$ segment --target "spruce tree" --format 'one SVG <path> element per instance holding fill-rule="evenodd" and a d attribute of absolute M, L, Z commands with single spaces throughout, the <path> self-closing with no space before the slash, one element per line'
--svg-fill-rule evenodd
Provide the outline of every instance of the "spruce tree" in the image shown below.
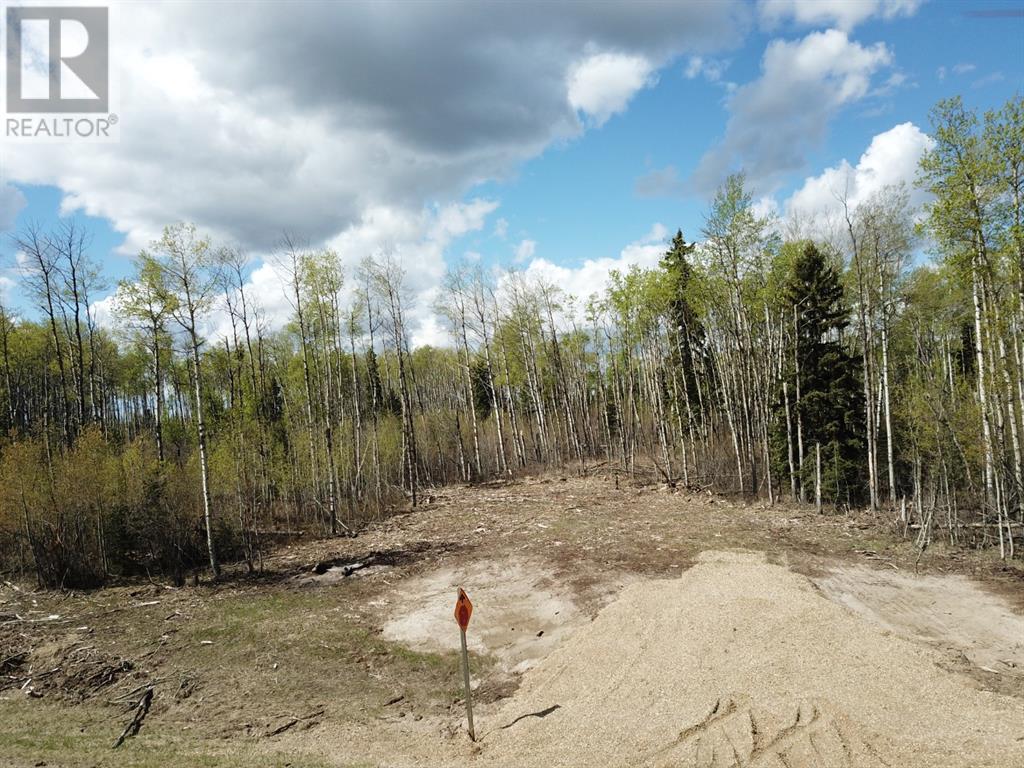
<path fill-rule="evenodd" d="M 795 325 L 786 376 L 790 398 L 794 397 L 799 385 L 800 399 L 792 405 L 800 420 L 805 454 L 801 477 L 804 488 L 813 489 L 815 481 L 815 445 L 820 443 L 822 472 L 822 499 L 831 504 L 855 504 L 863 499 L 866 486 L 864 477 L 865 447 L 862 419 L 864 401 L 858 362 L 844 347 L 842 336 L 849 323 L 839 273 L 815 244 L 807 243 L 795 260 L 785 286 L 783 300 Z M 783 401 L 780 393 L 774 428 L 775 461 L 781 476 L 786 470 L 786 425 Z"/>
<path fill-rule="evenodd" d="M 697 371 L 696 358 L 704 352 L 704 329 L 691 298 L 692 285 L 694 280 L 694 270 L 687 258 L 696 249 L 696 243 L 687 243 L 681 230 L 677 230 L 669 249 L 662 258 L 660 266 L 664 271 L 668 284 L 668 311 L 672 332 L 671 337 L 672 343 L 671 358 L 681 372 L 681 377 L 687 396 L 696 398 L 697 385 L 696 380 Z"/>

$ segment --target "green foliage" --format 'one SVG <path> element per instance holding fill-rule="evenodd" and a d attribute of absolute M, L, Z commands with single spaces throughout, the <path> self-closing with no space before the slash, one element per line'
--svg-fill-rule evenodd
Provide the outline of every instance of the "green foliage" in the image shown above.
<path fill-rule="evenodd" d="M 814 489 L 816 468 L 815 446 L 821 444 L 822 498 L 833 504 L 862 502 L 866 487 L 864 476 L 865 447 L 863 431 L 863 394 L 859 362 L 843 347 L 842 335 L 849 322 L 838 271 L 815 244 L 806 241 L 792 265 L 792 270 L 784 289 L 784 301 L 795 315 L 795 360 L 787 374 L 788 389 L 794 399 L 792 409 L 801 422 L 806 453 L 801 475 L 804 487 Z M 783 459 L 787 437 L 784 417 L 777 420 L 774 431 L 775 459 L 778 476 L 784 476 L 788 469 Z M 775 409 L 781 413 L 785 404 L 779 403 Z"/>
<path fill-rule="evenodd" d="M 492 414 L 491 379 L 484 359 L 478 355 L 472 362 L 470 368 L 470 375 L 475 408 L 479 419 L 486 420 Z"/>
<path fill-rule="evenodd" d="M 1024 101 L 1017 97 L 980 118 L 957 99 L 940 102 L 933 112 L 933 144 L 921 161 L 919 185 L 930 195 L 918 228 L 938 257 L 934 265 L 914 267 L 913 211 L 905 189 L 889 189 L 849 207 L 849 231 L 835 231 L 835 243 L 781 241 L 774 221 L 760 215 L 742 175 L 729 176 L 711 202 L 698 245 L 675 233 L 656 268 L 611 273 L 607 289 L 580 306 L 557 285 L 512 271 L 495 280 L 483 269 L 452 269 L 437 309 L 451 322 L 453 346 L 412 346 L 402 270 L 390 254 L 377 255 L 349 276 L 333 251 L 291 249 L 276 263 L 285 273 L 294 317 L 281 329 L 270 328 L 246 281 L 247 255 L 215 246 L 192 225 L 176 224 L 136 260 L 136 274 L 117 289 L 117 332 L 96 326 L 91 303 L 74 297 L 100 280 L 87 262 L 74 285 L 42 232 L 25 232 L 29 288 L 43 312 L 38 319 L 17 318 L 0 308 L 0 570 L 35 572 L 44 585 L 91 585 L 115 574 L 160 573 L 177 580 L 204 562 L 205 528 L 198 420 L 204 419 L 213 536 L 217 550 L 255 565 L 262 547 L 299 530 L 324 533 L 329 508 L 354 524 L 408 498 L 417 487 L 600 458 L 624 473 L 653 458 L 664 480 L 759 495 L 787 485 L 790 447 L 803 438 L 802 487 L 813 494 L 815 444 L 821 444 L 824 498 L 837 505 L 865 501 L 870 443 L 877 468 L 893 445 L 893 480 L 876 471 L 875 500 L 907 494 L 986 514 L 998 503 L 1003 521 L 1020 516 L 1024 297 Z M 228 332 L 217 339 L 203 339 L 215 307 L 227 307 Z M 822 232 L 829 222 L 811 222 L 808 231 Z"/>
<path fill-rule="evenodd" d="M 681 230 L 678 230 L 660 264 L 668 297 L 668 316 L 671 329 L 670 340 L 672 347 L 670 354 L 674 364 L 680 372 L 687 396 L 697 391 L 696 378 L 699 370 L 706 370 L 709 364 L 703 359 L 699 368 L 694 356 L 706 356 L 705 345 L 705 329 L 696 307 L 695 295 L 697 288 L 694 270 L 689 259 L 696 248 L 696 243 L 686 243 Z"/>

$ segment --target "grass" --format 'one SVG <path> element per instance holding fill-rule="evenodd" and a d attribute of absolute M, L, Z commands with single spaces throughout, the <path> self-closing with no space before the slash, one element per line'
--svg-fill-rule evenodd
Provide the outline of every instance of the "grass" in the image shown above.
<path fill-rule="evenodd" d="M 231 679 L 234 697 L 259 702 L 263 712 L 275 705 L 287 712 L 325 704 L 358 711 L 371 718 L 397 691 L 424 704 L 446 698 L 457 682 L 457 660 L 455 654 L 421 653 L 386 641 L 345 612 L 334 589 L 257 594 L 238 594 L 209 603 L 182 626 L 175 639 L 174 663 L 202 670 L 201 678 L 215 671 L 218 677 Z"/>
<path fill-rule="evenodd" d="M 329 765 L 314 756 L 268 753 L 251 746 L 230 745 L 230 753 L 225 747 L 173 729 L 143 729 L 141 733 L 114 751 L 112 745 L 123 727 L 119 713 L 110 708 L 85 705 L 72 708 L 61 707 L 13 696 L 0 700 L 0 764 L 7 766 L 81 766 L 132 768 L 165 768 L 169 765 L 193 766 L 197 768 L 249 768 L 253 765 L 300 768 L 318 768 Z"/>
<path fill-rule="evenodd" d="M 260 738 L 275 725 L 324 709 L 320 724 L 309 731 L 312 750 L 317 732 L 339 722 L 371 722 L 396 710 L 385 705 L 400 695 L 405 712 L 441 714 L 462 694 L 456 653 L 421 653 L 384 640 L 352 611 L 353 588 L 262 591 L 251 589 L 180 593 L 150 608 L 111 614 L 108 625 L 95 622 L 88 640 L 138 660 L 148 651 L 159 651 L 138 664 L 161 682 L 141 732 L 115 751 L 111 746 L 131 716 L 121 707 L 105 703 L 131 687 L 127 683 L 101 691 L 89 702 L 75 706 L 61 705 L 55 698 L 31 699 L 12 688 L 0 697 L 0 766 L 102 766 L 166 768 L 168 764 L 215 768 L 332 765 L 316 755 L 275 754 L 276 738 Z M 175 697 L 180 679 L 195 680 L 197 689 L 185 700 Z M 482 658 L 473 663 L 486 667 L 490 660 Z M 135 625 L 127 632 L 125 617 Z"/>

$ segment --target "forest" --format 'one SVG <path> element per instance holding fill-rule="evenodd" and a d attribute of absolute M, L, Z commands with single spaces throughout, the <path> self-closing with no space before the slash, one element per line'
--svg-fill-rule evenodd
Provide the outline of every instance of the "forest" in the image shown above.
<path fill-rule="evenodd" d="M 728 178 L 708 205 L 701 232 L 674 235 L 658 268 L 613 274 L 603 295 L 571 297 L 554 285 L 468 265 L 451 267 L 437 311 L 449 323 L 450 346 L 413 347 L 407 328 L 406 269 L 396 253 L 369 254 L 359 268 L 344 273 L 336 254 L 285 237 L 276 256 L 293 313 L 286 328 L 272 330 L 246 284 L 249 255 L 211 241 L 191 224 L 173 224 L 136 259 L 135 275 L 116 287 L 117 330 L 98 325 L 94 301 L 110 287 L 89 248 L 89 234 L 71 220 L 24 227 L 10 235 L 36 313 L 22 318 L 0 305 L 0 570 L 33 577 L 45 587 L 88 588 L 122 575 L 148 575 L 180 582 L 201 571 L 216 577 L 229 561 L 257 571 L 268 548 L 294 535 L 354 535 L 361 527 L 447 483 L 472 483 L 554 467 L 583 472 L 600 465 L 626 479 L 637 478 L 775 503 L 814 503 L 826 515 L 862 507 L 893 518 L 921 549 L 938 537 L 956 545 L 998 548 L 1001 558 L 1019 557 L 1024 538 L 1024 328 L 1024 100 L 1017 96 L 997 111 L 976 115 L 954 97 L 932 109 L 932 146 L 920 163 L 917 184 L 928 202 L 914 208 L 909 188 L 888 188 L 854 206 L 837 190 L 840 215 L 833 220 L 787 221 L 759 215 L 741 173 Z M 227 312 L 232 330 L 224 339 L 205 336 L 213 312 Z"/>

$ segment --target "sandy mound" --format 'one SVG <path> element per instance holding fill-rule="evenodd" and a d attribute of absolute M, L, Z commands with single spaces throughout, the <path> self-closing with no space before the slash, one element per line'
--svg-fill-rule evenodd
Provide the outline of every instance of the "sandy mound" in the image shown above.
<path fill-rule="evenodd" d="M 821 596 L 807 579 L 749 553 L 708 553 L 678 580 L 633 584 L 589 626 L 581 629 L 526 676 L 521 690 L 491 723 L 483 724 L 483 751 L 477 763 L 523 767 L 539 766 L 770 766 L 777 768 L 859 766 L 942 767 L 1024 765 L 1024 708 L 1019 700 L 973 689 L 965 678 L 940 670 L 938 652 L 892 635 Z"/>

